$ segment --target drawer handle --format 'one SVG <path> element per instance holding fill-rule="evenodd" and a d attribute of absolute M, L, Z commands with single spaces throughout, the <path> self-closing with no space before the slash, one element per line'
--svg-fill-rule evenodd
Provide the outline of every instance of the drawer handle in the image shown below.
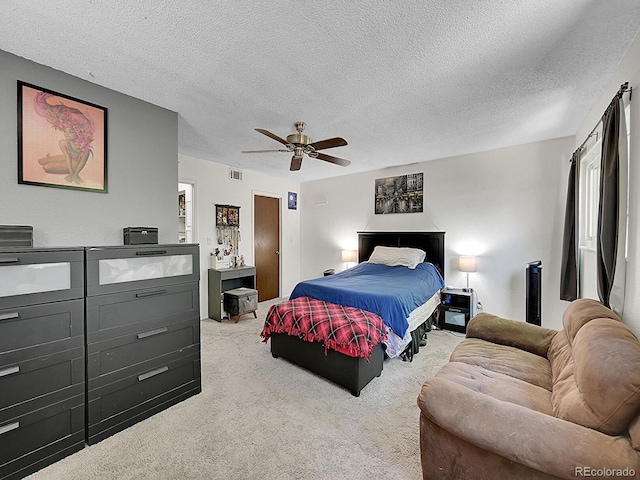
<path fill-rule="evenodd" d="M 137 336 L 138 339 L 141 339 L 149 337 L 167 332 L 169 330 L 165 327 L 164 327 L 146 332 L 140 333 Z"/>
<path fill-rule="evenodd" d="M 149 256 L 160 255 L 164 255 L 168 252 L 165 250 L 157 250 L 155 251 L 137 251 L 136 254 L 138 256 Z"/>
<path fill-rule="evenodd" d="M 166 289 L 161 289 L 163 290 L 159 290 L 147 292 L 142 292 L 136 293 L 136 297 L 139 298 L 147 297 L 151 296 L 162 295 L 166 293 Z"/>
<path fill-rule="evenodd" d="M 0 427 L 0 435 L 16 429 L 20 426 L 19 422 L 15 422 L 15 423 L 10 424 Z"/>
<path fill-rule="evenodd" d="M 20 371 L 20 367 L 19 366 L 15 366 L 2 370 L 0 370 L 0 377 L 7 376 L 12 374 L 17 373 Z"/>
<path fill-rule="evenodd" d="M 19 258 L 10 257 L 6 257 L 4 258 L 0 258 L 0 263 L 17 263 L 19 262 Z"/>
<path fill-rule="evenodd" d="M 0 321 L 5 320 L 7 320 L 19 318 L 19 316 L 20 316 L 18 312 L 16 312 L 12 313 L 4 314 L 0 315 Z"/>
<path fill-rule="evenodd" d="M 138 381 L 143 381 L 147 379 L 157 375 L 165 372 L 169 370 L 170 369 L 166 366 L 159 368 L 138 376 Z"/>

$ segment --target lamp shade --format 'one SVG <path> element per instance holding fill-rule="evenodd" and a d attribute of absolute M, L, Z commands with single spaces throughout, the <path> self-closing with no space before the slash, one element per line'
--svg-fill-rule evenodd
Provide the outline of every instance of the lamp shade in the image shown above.
<path fill-rule="evenodd" d="M 477 256 L 459 256 L 459 270 L 462 272 L 477 272 Z"/>
<path fill-rule="evenodd" d="M 342 250 L 342 261 L 345 262 L 357 262 L 358 258 L 358 251 L 356 250 Z"/>

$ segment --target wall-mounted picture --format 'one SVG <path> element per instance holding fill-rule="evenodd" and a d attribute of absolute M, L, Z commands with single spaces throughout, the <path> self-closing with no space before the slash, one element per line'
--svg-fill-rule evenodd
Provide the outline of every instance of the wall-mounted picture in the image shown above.
<path fill-rule="evenodd" d="M 39 87 L 18 81 L 18 183 L 89 191 L 107 193 L 107 108 Z"/>
<path fill-rule="evenodd" d="M 295 210 L 297 209 L 297 193 L 292 192 L 288 192 L 288 209 Z"/>
<path fill-rule="evenodd" d="M 416 173 L 407 175 L 388 177 L 375 180 L 375 214 L 408 213 L 412 213 L 423 212 L 423 173 Z"/>

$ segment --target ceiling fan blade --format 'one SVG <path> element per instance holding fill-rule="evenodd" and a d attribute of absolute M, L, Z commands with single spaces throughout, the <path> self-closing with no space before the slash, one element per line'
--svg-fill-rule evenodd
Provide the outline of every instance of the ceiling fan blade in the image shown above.
<path fill-rule="evenodd" d="M 337 147 L 342 146 L 347 146 L 347 141 L 340 137 L 335 137 L 333 138 L 327 139 L 315 142 L 309 144 L 309 146 L 313 147 L 316 151 L 319 150 Z"/>
<path fill-rule="evenodd" d="M 280 152 L 289 152 L 289 150 L 283 149 L 277 149 L 273 150 L 259 150 L 245 151 L 241 151 L 241 153 L 261 153 Z"/>
<path fill-rule="evenodd" d="M 302 162 L 303 157 L 299 156 L 299 157 L 294 155 L 292 158 L 290 167 L 290 171 L 295 171 L 300 170 Z"/>
<path fill-rule="evenodd" d="M 329 162 L 342 166 L 346 166 L 350 165 L 351 162 L 348 160 L 318 152 L 317 153 L 315 157 L 316 158 Z"/>
<path fill-rule="evenodd" d="M 285 145 L 289 145 L 287 141 L 272 133 L 266 130 L 258 128 L 255 128 L 256 131 L 265 135 Z"/>

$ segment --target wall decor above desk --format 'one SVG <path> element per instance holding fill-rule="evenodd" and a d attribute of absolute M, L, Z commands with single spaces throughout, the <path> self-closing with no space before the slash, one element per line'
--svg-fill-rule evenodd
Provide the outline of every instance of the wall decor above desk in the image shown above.
<path fill-rule="evenodd" d="M 240 207 L 231 205 L 224 205 L 216 204 L 216 226 L 219 227 L 223 226 L 225 227 L 232 226 L 239 227 L 239 215 Z"/>
<path fill-rule="evenodd" d="M 239 255 L 239 248 L 240 234 L 239 230 L 240 218 L 240 206 L 216 204 L 216 233 L 218 246 L 212 254 L 215 258 L 214 266 L 229 265 L 234 265 Z"/>

